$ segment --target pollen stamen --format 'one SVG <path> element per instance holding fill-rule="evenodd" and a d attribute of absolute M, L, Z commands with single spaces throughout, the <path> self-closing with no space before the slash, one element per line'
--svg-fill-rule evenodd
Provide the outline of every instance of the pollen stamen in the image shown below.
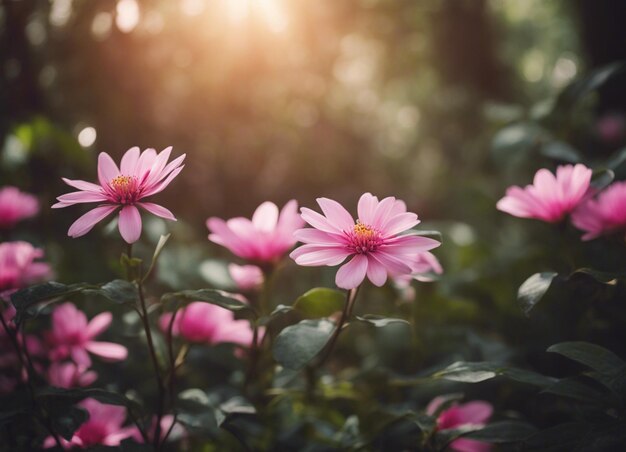
<path fill-rule="evenodd" d="M 378 231 L 372 227 L 357 220 L 357 221 L 352 230 L 348 235 L 350 241 L 350 245 L 354 252 L 361 254 L 375 251 L 382 242 L 382 240 Z"/>

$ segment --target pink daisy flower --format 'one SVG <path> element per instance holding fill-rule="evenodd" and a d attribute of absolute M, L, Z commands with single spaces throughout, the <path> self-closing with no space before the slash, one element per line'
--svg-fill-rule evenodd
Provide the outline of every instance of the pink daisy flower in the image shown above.
<path fill-rule="evenodd" d="M 559 166 L 556 171 L 556 176 L 546 169 L 538 170 L 534 178 L 533 185 L 528 185 L 523 189 L 517 186 L 509 187 L 506 192 L 506 196 L 499 200 L 497 204 L 497 209 L 517 217 L 538 219 L 550 223 L 557 223 L 576 208 L 588 192 L 592 174 L 592 170 L 581 164 Z"/>
<path fill-rule="evenodd" d="M 96 445 L 115 446 L 119 446 L 122 440 L 129 437 L 132 437 L 136 429 L 135 427 L 123 427 L 126 417 L 126 408 L 122 406 L 110 405 L 101 403 L 94 399 L 88 398 L 77 404 L 89 412 L 89 419 L 79 427 L 74 434 L 70 441 L 61 438 L 61 442 L 65 450 L 73 449 L 77 447 L 83 449 L 89 448 Z M 51 436 L 44 441 L 44 448 L 50 448 L 56 445 L 55 439 Z"/>
<path fill-rule="evenodd" d="M 273 202 L 265 202 L 258 207 L 254 213 L 251 220 L 241 217 L 233 218 L 226 221 L 215 217 L 209 218 L 206 223 L 210 233 L 208 237 L 211 241 L 227 248 L 234 254 L 250 261 L 266 263 L 273 263 L 282 258 L 284 254 L 294 246 L 296 242 L 293 234 L 296 229 L 302 227 L 304 223 L 297 212 L 297 204 L 296 200 L 290 200 L 279 213 L 278 207 Z"/>
<path fill-rule="evenodd" d="M 50 266 L 46 263 L 36 261 L 44 256 L 43 250 L 33 247 L 30 243 L 21 241 L 0 243 L 0 298 L 6 298 L 13 292 L 18 289 L 23 288 L 31 284 L 45 279 L 51 277 L 52 273 Z"/>
<path fill-rule="evenodd" d="M 408 262 L 419 253 L 432 249 L 440 245 L 438 241 L 407 231 L 419 223 L 417 214 L 406 212 L 406 205 L 393 197 L 387 197 L 380 201 L 369 193 L 364 193 L 358 203 L 358 219 L 355 221 L 345 208 L 335 201 L 325 198 L 318 198 L 317 202 L 325 215 L 306 208 L 301 209 L 303 219 L 313 227 L 296 231 L 294 236 L 303 244 L 289 255 L 301 266 L 339 265 L 347 258 L 352 258 L 339 269 L 336 276 L 336 286 L 346 289 L 352 289 L 360 285 L 366 276 L 375 286 L 382 286 L 386 281 L 389 274 L 393 276 L 410 275 L 413 271 Z"/>
<path fill-rule="evenodd" d="M 601 235 L 615 232 L 621 230 L 626 229 L 626 182 L 615 182 L 598 195 L 597 199 L 589 199 L 577 208 L 572 215 L 572 222 L 577 228 L 586 232 L 583 236 L 582 240 L 591 240 Z"/>
<path fill-rule="evenodd" d="M 17 188 L 12 186 L 7 186 L 0 189 L 0 228 L 10 228 L 20 221 L 35 216 L 39 210 L 39 203 L 36 197 L 30 194 L 22 192 Z"/>
<path fill-rule="evenodd" d="M 110 361 L 117 361 L 126 359 L 128 351 L 125 347 L 116 343 L 94 341 L 95 337 L 107 329 L 112 320 L 112 314 L 108 312 L 101 313 L 88 322 L 86 315 L 71 303 L 64 303 L 55 307 L 52 316 L 52 329 L 47 338 L 51 348 L 49 356 L 52 361 L 56 361 L 71 357 L 79 366 L 88 367 L 92 364 L 88 352 Z"/>
<path fill-rule="evenodd" d="M 249 347 L 253 340 L 253 331 L 248 320 L 235 320 L 233 312 L 218 306 L 201 302 L 192 302 L 177 313 L 172 329 L 173 335 L 182 337 L 191 342 L 214 344 L 225 342 Z M 166 313 L 160 317 L 160 328 L 166 332 L 173 313 Z"/>
<path fill-rule="evenodd" d="M 48 369 L 48 381 L 52 387 L 69 388 L 89 386 L 91 384 L 97 379 L 97 373 L 88 369 L 87 367 L 76 364 L 72 362 L 52 362 Z"/>
<path fill-rule="evenodd" d="M 463 404 L 457 404 L 441 412 L 437 418 L 437 430 L 456 429 L 467 426 L 484 427 L 486 423 L 493 413 L 493 409 L 492 405 L 484 401 L 474 401 Z M 475 440 L 463 438 L 459 438 L 450 443 L 450 448 L 458 452 L 488 452 L 491 448 L 491 444 Z M 427 410 L 427 414 L 434 415 L 445 399 L 441 397 L 437 397 L 429 403 Z"/>
<path fill-rule="evenodd" d="M 138 206 L 155 215 L 176 222 L 174 215 L 166 208 L 154 203 L 142 201 L 142 199 L 160 192 L 165 189 L 184 167 L 183 162 L 185 154 L 168 163 L 172 147 L 168 147 L 158 154 L 154 149 L 148 149 L 140 153 L 139 147 L 133 147 L 124 154 L 119 168 L 107 153 L 100 153 L 98 159 L 98 173 L 99 185 L 80 180 L 62 179 L 65 183 L 80 190 L 59 196 L 52 208 L 61 208 L 80 203 L 100 203 L 100 205 L 83 215 L 70 226 L 68 235 L 74 238 L 82 236 L 89 232 L 96 224 L 121 207 L 118 226 L 122 238 L 128 243 L 133 243 L 139 239 L 143 227 Z"/>
<path fill-rule="evenodd" d="M 245 265 L 241 266 L 236 264 L 228 264 L 228 271 L 238 289 L 242 291 L 248 291 L 258 289 L 263 283 L 264 277 L 262 271 L 258 266 L 252 265 Z"/>

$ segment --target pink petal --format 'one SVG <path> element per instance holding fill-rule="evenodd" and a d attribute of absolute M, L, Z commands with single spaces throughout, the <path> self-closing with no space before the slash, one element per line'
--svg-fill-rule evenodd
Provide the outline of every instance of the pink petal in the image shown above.
<path fill-rule="evenodd" d="M 122 237 L 127 243 L 131 244 L 137 241 L 141 235 L 142 223 L 140 214 L 137 208 L 132 205 L 126 205 L 121 209 L 119 216 L 119 230 Z"/>
<path fill-rule="evenodd" d="M 390 217 L 386 224 L 383 227 L 383 233 L 385 237 L 392 236 L 404 231 L 412 228 L 420 223 L 416 214 L 412 213 L 402 213 L 395 216 Z"/>
<path fill-rule="evenodd" d="M 376 208 L 378 204 L 378 199 L 370 193 L 364 193 L 360 198 L 358 202 L 358 216 L 361 221 L 365 224 L 373 225 L 374 220 L 374 215 Z"/>
<path fill-rule="evenodd" d="M 145 182 L 150 175 L 150 171 L 156 159 L 157 155 L 155 149 L 150 148 L 145 150 L 141 153 L 137 163 L 134 176 L 135 175 L 140 181 Z"/>
<path fill-rule="evenodd" d="M 313 228 L 298 229 L 294 233 L 294 238 L 303 243 L 319 244 L 334 245 L 347 243 L 347 241 L 344 235 L 329 233 Z"/>
<path fill-rule="evenodd" d="M 135 146 L 126 151 L 122 158 L 121 162 L 120 167 L 121 174 L 128 176 L 132 176 L 136 174 L 135 173 L 136 167 L 139 159 L 140 153 L 139 147 Z"/>
<path fill-rule="evenodd" d="M 377 250 L 377 251 L 369 255 L 370 259 L 373 259 L 377 261 L 392 274 L 397 275 L 410 274 L 412 271 L 409 265 L 399 258 L 381 250 Z"/>
<path fill-rule="evenodd" d="M 375 229 L 382 230 L 384 225 L 388 220 L 389 216 L 395 205 L 396 199 L 393 197 L 387 197 L 382 200 L 377 206 L 374 214 L 374 218 L 372 224 L 371 224 Z"/>
<path fill-rule="evenodd" d="M 86 350 L 83 348 L 77 346 L 72 348 L 71 353 L 72 358 L 77 365 L 87 368 L 91 366 L 91 360 Z"/>
<path fill-rule="evenodd" d="M 86 344 L 86 349 L 90 352 L 100 357 L 108 360 L 115 361 L 123 360 L 127 358 L 128 353 L 127 349 L 123 346 L 118 344 L 107 342 L 97 342 L 91 341 Z"/>
<path fill-rule="evenodd" d="M 453 408 L 457 410 L 456 415 L 461 424 L 481 424 L 486 422 L 490 418 L 493 413 L 493 408 L 490 403 L 483 401 L 472 401 L 455 407 Z"/>
<path fill-rule="evenodd" d="M 149 184 L 154 183 L 161 179 L 163 171 L 168 161 L 172 150 L 171 145 L 160 152 L 157 156 L 150 170 L 150 175 L 147 182 Z"/>
<path fill-rule="evenodd" d="M 100 183 L 103 187 L 108 185 L 111 180 L 120 175 L 119 169 L 111 157 L 105 152 L 101 152 L 98 157 L 98 176 Z"/>
<path fill-rule="evenodd" d="M 362 254 L 357 254 L 352 260 L 340 267 L 336 275 L 335 283 L 338 287 L 349 290 L 357 287 L 362 283 L 367 271 L 368 264 L 368 260 L 366 256 Z"/>
<path fill-rule="evenodd" d="M 291 233 L 297 229 L 303 227 L 305 223 L 304 221 L 298 212 L 298 206 L 297 201 L 292 199 L 293 200 L 288 201 L 285 205 L 281 210 L 278 221 L 277 228 L 282 233 L 286 234 Z"/>
<path fill-rule="evenodd" d="M 367 276 L 370 281 L 375 285 L 379 287 L 383 286 L 387 279 L 387 271 L 385 267 L 377 260 L 370 255 L 368 258 L 367 272 Z"/>
<path fill-rule="evenodd" d="M 162 181 L 152 187 L 148 189 L 144 195 L 144 197 L 150 196 L 158 193 L 164 190 L 181 171 L 184 167 L 184 165 L 177 168 L 170 173 L 165 180 Z"/>
<path fill-rule="evenodd" d="M 87 191 L 79 191 L 77 192 L 73 192 L 61 195 L 56 199 L 61 203 L 69 205 L 80 203 L 101 202 L 106 201 L 107 197 L 103 193 L 99 192 Z"/>
<path fill-rule="evenodd" d="M 86 328 L 86 333 L 89 338 L 93 338 L 105 331 L 111 323 L 112 319 L 112 314 L 109 312 L 103 312 L 92 319 L 88 324 Z"/>
<path fill-rule="evenodd" d="M 342 205 L 335 201 L 327 198 L 318 198 L 317 201 L 321 208 L 329 223 L 342 231 L 350 231 L 354 228 L 355 222 L 351 215 L 349 213 Z"/>
<path fill-rule="evenodd" d="M 301 215 L 304 220 L 308 223 L 315 228 L 325 232 L 334 233 L 336 234 L 344 232 L 339 229 L 328 221 L 328 219 L 322 215 L 310 209 L 306 208 L 301 208 Z"/>
<path fill-rule="evenodd" d="M 154 203 L 146 202 L 141 202 L 136 204 L 149 212 L 157 216 L 173 221 L 177 221 L 172 212 L 164 207 Z"/>
<path fill-rule="evenodd" d="M 68 236 L 75 238 L 82 236 L 89 232 L 94 226 L 97 223 L 105 218 L 118 208 L 116 205 L 105 205 L 96 207 L 77 219 L 70 227 L 68 231 Z"/>
<path fill-rule="evenodd" d="M 259 206 L 255 211 L 252 218 L 252 222 L 255 228 L 262 231 L 269 232 L 273 231 L 277 225 L 279 214 L 278 208 L 273 202 L 266 201 Z"/>
<path fill-rule="evenodd" d="M 68 185 L 83 191 L 90 191 L 101 192 L 103 188 L 99 185 L 85 181 L 79 180 L 72 180 L 65 178 L 61 179 Z"/>
<path fill-rule="evenodd" d="M 312 245 L 304 245 L 291 252 L 290 256 L 298 265 L 308 266 L 327 265 L 331 266 L 340 264 L 351 253 L 344 248 Z"/>
<path fill-rule="evenodd" d="M 455 440 L 450 443 L 450 448 L 457 452 L 488 452 L 492 449 L 492 445 L 488 443 L 470 439 L 460 438 Z"/>

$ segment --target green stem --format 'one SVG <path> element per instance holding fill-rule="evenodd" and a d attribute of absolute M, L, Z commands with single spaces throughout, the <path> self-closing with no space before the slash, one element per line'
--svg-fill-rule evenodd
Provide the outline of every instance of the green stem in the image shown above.
<path fill-rule="evenodd" d="M 346 291 L 346 301 L 340 318 L 336 328 L 331 337 L 324 353 L 315 366 L 314 369 L 320 369 L 322 366 L 331 355 L 334 349 L 339 336 L 345 324 L 352 312 L 359 287 Z"/>
<path fill-rule="evenodd" d="M 168 376 L 168 383 L 169 399 L 170 411 L 173 411 L 174 406 L 175 394 L 176 363 L 173 347 L 173 326 L 180 306 L 180 302 L 174 310 L 171 318 L 168 324 L 167 333 L 168 357 L 170 365 L 170 368 Z M 176 415 L 172 424 L 164 436 L 163 443 L 166 441 L 170 434 L 176 421 Z"/>

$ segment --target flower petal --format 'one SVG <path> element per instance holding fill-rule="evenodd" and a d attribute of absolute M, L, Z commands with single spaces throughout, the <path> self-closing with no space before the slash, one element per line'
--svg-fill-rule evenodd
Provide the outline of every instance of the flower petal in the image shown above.
<path fill-rule="evenodd" d="M 321 208 L 329 223 L 338 229 L 344 231 L 350 231 L 354 228 L 355 222 L 349 212 L 339 203 L 333 200 L 326 198 L 318 198 L 317 201 Z"/>
<path fill-rule="evenodd" d="M 107 197 L 103 193 L 99 192 L 87 191 L 79 191 L 63 194 L 56 199 L 61 203 L 65 205 L 71 205 L 81 203 L 102 202 L 107 201 Z"/>
<path fill-rule="evenodd" d="M 112 314 L 109 312 L 103 312 L 92 319 L 88 324 L 86 328 L 86 332 L 89 338 L 93 338 L 100 334 L 105 330 L 106 330 L 111 323 L 112 319 Z"/>
<path fill-rule="evenodd" d="M 83 191 L 91 191 L 102 192 L 102 186 L 93 183 L 81 180 L 73 180 L 65 178 L 61 179 L 68 185 Z"/>
<path fill-rule="evenodd" d="M 128 176 L 134 176 L 136 168 L 139 159 L 140 153 L 140 148 L 136 146 L 127 150 L 125 154 L 123 155 L 120 166 L 120 170 L 121 174 Z"/>
<path fill-rule="evenodd" d="M 114 205 L 105 205 L 96 207 L 77 219 L 70 227 L 68 231 L 68 236 L 75 238 L 82 236 L 89 232 L 94 226 L 97 223 L 116 210 L 118 206 Z"/>
<path fill-rule="evenodd" d="M 91 341 L 86 344 L 86 349 L 93 354 L 98 356 L 107 360 L 116 361 L 127 359 L 128 351 L 123 345 L 107 342 L 97 342 Z"/>
<path fill-rule="evenodd" d="M 101 152 L 98 157 L 98 176 L 101 186 L 108 186 L 109 182 L 116 177 L 120 175 L 120 172 L 116 164 L 110 156 L 106 152 Z"/>
<path fill-rule="evenodd" d="M 340 267 L 336 275 L 335 283 L 338 287 L 349 290 L 357 287 L 362 283 L 366 275 L 368 264 L 368 258 L 362 254 L 357 254 L 352 260 Z"/>
<path fill-rule="evenodd" d="M 384 265 L 371 256 L 369 256 L 368 259 L 367 272 L 367 276 L 370 281 L 375 285 L 379 287 L 383 286 L 387 279 L 387 271 Z"/>
<path fill-rule="evenodd" d="M 173 221 L 177 221 L 172 212 L 164 207 L 154 203 L 146 202 L 138 203 L 136 204 L 149 212 L 157 216 Z"/>
<path fill-rule="evenodd" d="M 311 245 L 303 245 L 292 252 L 290 256 L 297 264 L 305 266 L 327 265 L 331 266 L 340 264 L 351 253 L 342 247 L 334 247 Z"/>
<path fill-rule="evenodd" d="M 278 207 L 273 202 L 266 201 L 259 206 L 255 211 L 252 217 L 252 222 L 255 228 L 262 231 L 269 232 L 273 231 L 276 227 L 278 221 L 279 213 Z"/>
<path fill-rule="evenodd" d="M 378 199 L 370 193 L 364 193 L 360 198 L 358 202 L 358 216 L 361 221 L 365 224 L 372 225 L 374 220 L 374 215 L 376 208 L 378 204 Z"/>
<path fill-rule="evenodd" d="M 140 214 L 137 208 L 132 205 L 126 205 L 121 209 L 119 216 L 119 230 L 122 237 L 127 243 L 131 244 L 137 241 L 141 235 L 142 223 Z"/>
<path fill-rule="evenodd" d="M 328 221 L 328 219 L 319 213 L 307 208 L 302 207 L 301 210 L 301 217 L 308 223 L 313 227 L 322 231 L 337 234 L 342 233 L 342 231 Z"/>

